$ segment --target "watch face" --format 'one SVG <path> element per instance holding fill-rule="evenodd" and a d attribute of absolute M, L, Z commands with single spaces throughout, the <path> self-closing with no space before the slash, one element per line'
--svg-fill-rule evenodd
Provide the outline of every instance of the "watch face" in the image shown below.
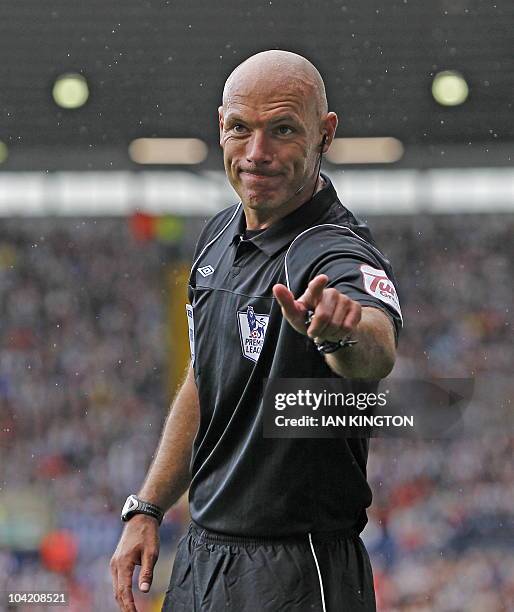
<path fill-rule="evenodd" d="M 122 510 L 122 518 L 128 518 L 129 513 L 130 513 L 137 509 L 139 505 L 138 498 L 134 495 L 130 495 L 126 500 Z"/>

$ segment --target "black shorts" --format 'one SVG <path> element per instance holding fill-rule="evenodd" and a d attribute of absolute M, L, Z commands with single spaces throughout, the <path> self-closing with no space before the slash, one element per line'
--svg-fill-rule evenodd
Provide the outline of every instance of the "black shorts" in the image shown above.
<path fill-rule="evenodd" d="M 375 612 L 376 608 L 371 565 L 364 545 L 357 532 L 334 532 L 276 539 L 234 537 L 213 533 L 191 523 L 188 532 L 179 543 L 168 590 L 162 608 L 162 612 L 314 612 Z"/>

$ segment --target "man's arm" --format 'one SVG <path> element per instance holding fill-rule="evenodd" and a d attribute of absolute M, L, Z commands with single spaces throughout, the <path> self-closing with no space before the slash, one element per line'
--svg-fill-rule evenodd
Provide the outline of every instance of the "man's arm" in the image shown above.
<path fill-rule="evenodd" d="M 394 366 L 396 354 L 394 329 L 392 322 L 383 311 L 377 308 L 364 306 L 361 312 L 361 318 L 358 324 L 351 332 L 351 340 L 357 340 L 357 344 L 336 351 L 325 356 L 327 364 L 337 374 L 346 378 L 362 378 L 376 380 L 384 378 L 390 373 Z"/>
<path fill-rule="evenodd" d="M 163 430 L 156 454 L 139 495 L 144 500 L 155 504 L 167 511 L 186 490 L 190 482 L 190 463 L 193 443 L 199 424 L 199 399 L 192 367 L 190 367 L 183 383 L 172 405 Z M 136 612 L 132 590 L 132 578 L 136 564 L 142 566 L 139 578 L 139 589 L 145 592 L 149 591 L 153 577 L 153 570 L 159 554 L 158 521 L 151 516 L 140 514 L 130 519 L 126 525 L 110 564 L 114 594 L 121 610 L 125 612 Z"/>
<path fill-rule="evenodd" d="M 156 454 L 143 485 L 138 494 L 141 499 L 151 502 L 166 511 L 176 502 L 187 489 L 190 483 L 190 464 L 193 441 L 199 427 L 199 404 L 198 393 L 192 367 L 189 367 L 185 380 L 174 401 L 163 430 Z"/>
<path fill-rule="evenodd" d="M 288 288 L 279 284 L 274 286 L 273 293 L 281 306 L 284 317 L 300 333 L 307 335 L 317 342 L 329 341 L 335 342 L 349 335 L 352 340 L 358 340 L 357 344 L 325 355 L 326 362 L 335 373 L 348 378 L 364 378 L 378 380 L 388 375 L 394 366 L 396 350 L 393 326 L 387 315 L 377 308 L 371 307 L 362 308 L 360 304 L 333 288 L 326 288 L 329 278 L 324 273 L 311 280 L 303 295 L 296 299 Z M 309 310 L 314 312 L 310 326 L 306 326 L 306 316 Z"/>

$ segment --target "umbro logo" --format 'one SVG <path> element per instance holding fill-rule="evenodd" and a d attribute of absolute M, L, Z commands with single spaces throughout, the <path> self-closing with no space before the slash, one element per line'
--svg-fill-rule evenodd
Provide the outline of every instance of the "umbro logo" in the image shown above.
<path fill-rule="evenodd" d="M 206 277 L 214 273 L 215 270 L 214 269 L 211 265 L 206 265 L 208 266 L 205 266 L 198 268 L 198 270 L 203 277 Z"/>

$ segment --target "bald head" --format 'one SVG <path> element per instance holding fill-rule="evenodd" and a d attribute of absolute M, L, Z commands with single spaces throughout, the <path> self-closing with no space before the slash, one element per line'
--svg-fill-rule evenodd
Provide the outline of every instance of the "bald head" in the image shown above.
<path fill-rule="evenodd" d="M 253 55 L 237 67 L 226 81 L 223 93 L 223 104 L 218 108 L 220 137 L 227 177 L 243 203 L 248 224 L 268 224 L 285 215 L 307 200 L 319 185 L 318 178 L 322 155 L 331 145 L 338 123 L 337 114 L 328 111 L 324 83 L 317 69 L 304 57 L 287 51 L 271 50 Z"/>
<path fill-rule="evenodd" d="M 324 82 L 319 72 L 311 62 L 302 56 L 294 53 L 280 50 L 269 50 L 253 55 L 238 66 L 230 75 L 225 84 L 223 92 L 223 107 L 225 108 L 229 105 L 232 98 L 243 92 L 250 93 L 253 89 L 257 92 L 263 88 L 276 91 L 293 90 L 304 97 L 309 102 L 316 117 L 320 118 L 328 113 L 328 108 Z"/>

